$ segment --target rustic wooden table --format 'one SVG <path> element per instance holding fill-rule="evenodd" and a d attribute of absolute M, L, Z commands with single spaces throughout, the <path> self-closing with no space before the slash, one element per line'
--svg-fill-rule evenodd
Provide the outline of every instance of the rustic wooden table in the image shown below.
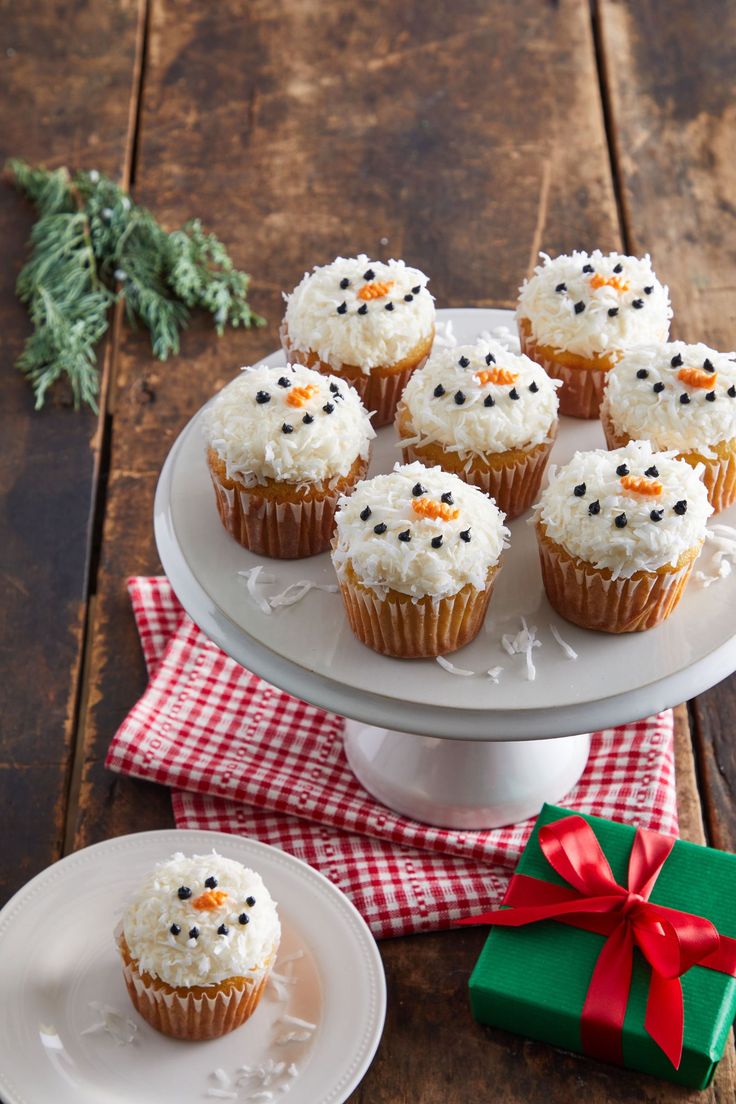
<path fill-rule="evenodd" d="M 486 0 L 353 4 L 340 0 L 88 0 L 0 2 L 0 144 L 3 156 L 103 170 L 122 181 L 169 226 L 199 213 L 254 275 L 253 303 L 270 320 L 267 330 L 231 333 L 218 342 L 205 322 L 192 325 L 179 358 L 164 365 L 152 360 L 145 339 L 116 322 L 101 354 L 103 398 L 101 418 L 71 412 L 62 396 L 35 414 L 29 388 L 12 366 L 28 328 L 12 288 L 25 251 L 32 213 L 9 187 L 0 187 L 0 220 L 5 260 L 0 273 L 2 560 L 0 806 L 3 846 L 1 900 L 61 854 L 109 836 L 172 824 L 168 792 L 107 773 L 102 763 L 114 729 L 144 687 L 144 669 L 124 585 L 126 575 L 159 571 L 151 524 L 153 494 L 161 463 L 184 422 L 235 369 L 276 346 L 282 293 L 312 264 L 364 249 L 376 256 L 403 256 L 429 273 L 439 305 L 510 306 L 539 249 L 554 253 L 582 246 L 651 252 L 673 295 L 677 335 L 731 349 L 736 341 L 736 160 L 732 137 L 736 107 L 736 7 L 716 0 Z M 368 1102 L 564 1104 L 584 1096 L 596 1102 L 735 1101 L 736 1069 L 732 1048 L 707 1094 L 690 1094 L 473 1024 L 465 986 L 485 932 L 470 930 L 386 941 L 381 948 L 388 978 L 389 1008 L 385 1034 L 373 1066 L 351 1100 Z M 736 680 L 730 680 L 676 711 L 679 806 L 683 836 L 736 851 L 736 753 L 729 728 L 736 708 Z"/>

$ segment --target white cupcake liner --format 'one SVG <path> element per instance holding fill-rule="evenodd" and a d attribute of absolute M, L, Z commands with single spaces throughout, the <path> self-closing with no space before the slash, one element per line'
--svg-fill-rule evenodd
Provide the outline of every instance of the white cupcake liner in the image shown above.
<path fill-rule="evenodd" d="M 521 352 L 541 366 L 550 377 L 561 380 L 563 385 L 558 392 L 560 414 L 579 418 L 593 419 L 598 417 L 608 371 L 591 363 L 590 367 L 572 367 L 561 363 L 554 359 L 543 356 L 535 339 L 520 324 L 519 333 Z"/>

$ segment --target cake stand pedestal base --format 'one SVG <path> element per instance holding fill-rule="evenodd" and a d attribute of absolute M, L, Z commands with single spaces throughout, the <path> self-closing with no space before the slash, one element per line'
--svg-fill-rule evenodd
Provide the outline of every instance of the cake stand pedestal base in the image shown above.
<path fill-rule="evenodd" d="M 578 781 L 587 761 L 590 745 L 590 734 L 542 740 L 518 741 L 486 741 L 428 737 L 380 728 L 346 719 L 345 750 L 351 768 L 365 789 L 389 808 L 418 821 L 446 828 L 485 829 L 515 823 L 537 814 L 544 802 L 558 803 Z"/>

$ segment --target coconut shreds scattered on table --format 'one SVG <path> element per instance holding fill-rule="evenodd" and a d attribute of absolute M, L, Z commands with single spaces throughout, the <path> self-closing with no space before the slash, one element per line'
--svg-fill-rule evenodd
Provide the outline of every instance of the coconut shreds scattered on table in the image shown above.
<path fill-rule="evenodd" d="M 477 673 L 472 670 L 459 667 L 455 665 L 443 656 L 437 656 L 436 661 L 444 670 L 453 675 L 465 677 L 474 677 Z"/>
<path fill-rule="evenodd" d="M 549 628 L 554 638 L 568 659 L 573 660 L 578 660 L 578 654 L 572 647 L 572 646 L 563 639 L 558 630 L 551 622 Z"/>
<path fill-rule="evenodd" d="M 270 615 L 274 609 L 286 608 L 297 603 L 308 593 L 312 590 L 316 590 L 331 593 L 336 593 L 338 589 L 337 584 L 323 584 L 304 579 L 293 582 L 282 591 L 274 595 L 266 596 L 256 588 L 260 585 L 277 583 L 277 579 L 273 575 L 263 574 L 264 565 L 260 564 L 253 568 L 236 572 L 239 576 L 245 579 L 248 595 L 257 607 L 266 615 Z"/>
<path fill-rule="evenodd" d="M 259 583 L 265 584 L 275 582 L 275 578 L 272 576 L 262 575 L 263 569 L 263 565 L 258 565 L 248 570 L 238 571 L 237 574 L 245 579 L 248 595 L 254 603 L 264 614 L 271 615 L 271 608 L 266 598 L 258 592 L 256 588 Z"/>
<path fill-rule="evenodd" d="M 500 666 L 496 666 L 496 667 L 489 669 L 485 672 L 486 676 L 492 680 L 496 686 L 499 682 L 501 673 L 503 672 L 504 668 Z"/>
<path fill-rule="evenodd" d="M 704 588 L 730 575 L 736 563 L 736 529 L 720 523 L 716 523 L 708 527 L 706 534 L 706 546 L 700 560 L 707 551 L 711 554 L 705 570 L 698 570 L 693 573 L 693 578 L 697 585 Z"/>
<path fill-rule="evenodd" d="M 522 629 L 514 635 L 505 633 L 501 638 L 502 647 L 509 655 L 522 654 L 526 659 L 526 676 L 528 681 L 533 681 L 536 676 L 536 668 L 533 661 L 532 653 L 534 648 L 541 647 L 541 641 L 536 638 L 536 626 L 527 626 L 526 619 L 521 617 Z"/>
<path fill-rule="evenodd" d="M 136 1023 L 112 1006 L 96 1001 L 90 1001 L 88 1007 L 100 1018 L 80 1033 L 84 1035 L 105 1033 L 119 1046 L 130 1045 L 136 1037 L 138 1029 Z"/>

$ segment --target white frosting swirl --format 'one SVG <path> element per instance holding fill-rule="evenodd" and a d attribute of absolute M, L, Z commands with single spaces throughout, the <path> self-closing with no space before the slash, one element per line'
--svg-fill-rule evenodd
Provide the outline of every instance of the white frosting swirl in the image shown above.
<path fill-rule="evenodd" d="M 570 462 L 558 470 L 550 469 L 550 481 L 535 509 L 535 518 L 543 524 L 548 536 L 571 554 L 601 569 L 609 569 L 615 577 L 629 577 L 639 570 L 652 572 L 666 565 L 676 565 L 684 553 L 701 545 L 705 535 L 707 518 L 713 512 L 701 479 L 702 465 L 694 469 L 684 461 L 675 459 L 673 452 L 655 452 L 647 441 L 633 441 L 623 448 L 576 453 Z M 633 493 L 621 483 L 626 474 L 662 484 L 661 493 L 655 496 Z M 661 518 L 656 521 L 651 518 L 652 511 L 661 512 Z M 625 525 L 616 525 L 616 517 L 625 519 Z"/>
<path fill-rule="evenodd" d="M 701 343 L 693 344 L 677 341 L 664 344 L 641 345 L 629 350 L 608 374 L 602 412 L 607 413 L 615 429 L 633 438 L 649 440 L 656 448 L 695 451 L 708 458 L 714 455 L 711 446 L 736 438 L 736 365 L 731 354 L 720 353 Z M 695 371 L 694 378 L 702 387 L 677 376 L 691 369 Z"/>
<path fill-rule="evenodd" d="M 473 344 L 434 350 L 425 367 L 414 373 L 404 391 L 401 402 L 409 412 L 417 444 L 440 443 L 447 452 L 456 452 L 462 457 L 502 452 L 517 448 L 529 449 L 547 440 L 557 418 L 558 402 L 556 390 L 562 383 L 548 376 L 544 369 L 525 356 L 511 354 L 498 340 L 479 339 Z M 517 378 L 506 383 L 483 381 L 483 374 L 506 369 Z"/>
<path fill-rule="evenodd" d="M 280 925 L 275 904 L 258 874 L 235 861 L 213 853 L 185 857 L 181 852 L 160 864 L 148 875 L 127 907 L 123 920 L 123 934 L 131 955 L 140 971 L 146 972 L 175 987 L 210 986 L 229 978 L 260 971 L 280 939 Z M 217 883 L 216 889 L 228 893 L 223 903 L 214 909 L 196 908 L 194 903 L 208 888 L 204 881 L 214 877 Z M 178 894 L 180 887 L 191 889 L 191 896 L 181 900 Z M 195 928 L 200 932 L 196 938 L 188 934 Z M 243 914 L 250 919 L 244 925 L 239 919 Z M 171 933 L 172 924 L 180 929 L 178 934 Z M 217 931 L 223 924 L 228 930 L 224 934 Z"/>
<path fill-rule="evenodd" d="M 521 287 L 516 318 L 530 321 L 533 335 L 539 344 L 588 357 L 598 354 L 615 353 L 635 344 L 666 340 L 672 315 L 667 288 L 655 277 L 648 254 L 641 259 L 616 253 L 604 255 L 599 249 L 589 253 L 578 251 L 552 259 L 542 252 L 543 262 Z M 618 281 L 619 288 L 611 282 L 595 287 L 598 280 Z"/>
<path fill-rule="evenodd" d="M 505 516 L 483 492 L 437 466 L 429 468 L 416 461 L 407 465 L 396 465 L 393 472 L 360 482 L 352 495 L 340 499 L 336 516 L 336 537 L 332 557 L 338 576 L 342 577 L 349 562 L 362 584 L 383 595 L 390 589 L 419 598 L 428 595 L 438 599 L 454 594 L 468 583 L 478 590 L 485 589 L 488 569 L 497 563 L 510 534 L 503 524 Z M 413 505 L 421 501 L 458 513 L 456 518 L 434 518 L 417 513 Z M 432 540 L 440 538 L 441 547 L 432 547 Z M 452 501 L 443 503 L 442 495 L 450 495 Z M 409 540 L 398 539 L 401 533 L 409 535 Z"/>
<path fill-rule="evenodd" d="M 314 268 L 313 273 L 306 273 L 291 295 L 285 297 L 287 304 L 285 318 L 290 345 L 304 353 L 315 351 L 321 361 L 337 368 L 346 365 L 359 366 L 366 375 L 377 366 L 389 366 L 402 360 L 420 343 L 431 337 L 435 319 L 434 300 L 427 288 L 428 277 L 419 270 L 409 267 L 402 260 L 374 261 L 362 254 L 355 258 L 338 258 L 329 265 Z M 361 299 L 358 294 L 364 284 L 392 284 L 385 294 L 373 299 Z"/>
<path fill-rule="evenodd" d="M 299 365 L 263 366 L 247 368 L 221 391 L 204 415 L 203 428 L 207 442 L 225 463 L 228 476 L 250 485 L 269 479 L 292 483 L 307 483 L 347 475 L 358 456 L 368 458 L 370 441 L 376 436 L 356 391 L 343 380 Z M 313 388 L 312 397 L 302 398 L 294 388 Z M 302 404 L 291 405 L 290 396 Z"/>

